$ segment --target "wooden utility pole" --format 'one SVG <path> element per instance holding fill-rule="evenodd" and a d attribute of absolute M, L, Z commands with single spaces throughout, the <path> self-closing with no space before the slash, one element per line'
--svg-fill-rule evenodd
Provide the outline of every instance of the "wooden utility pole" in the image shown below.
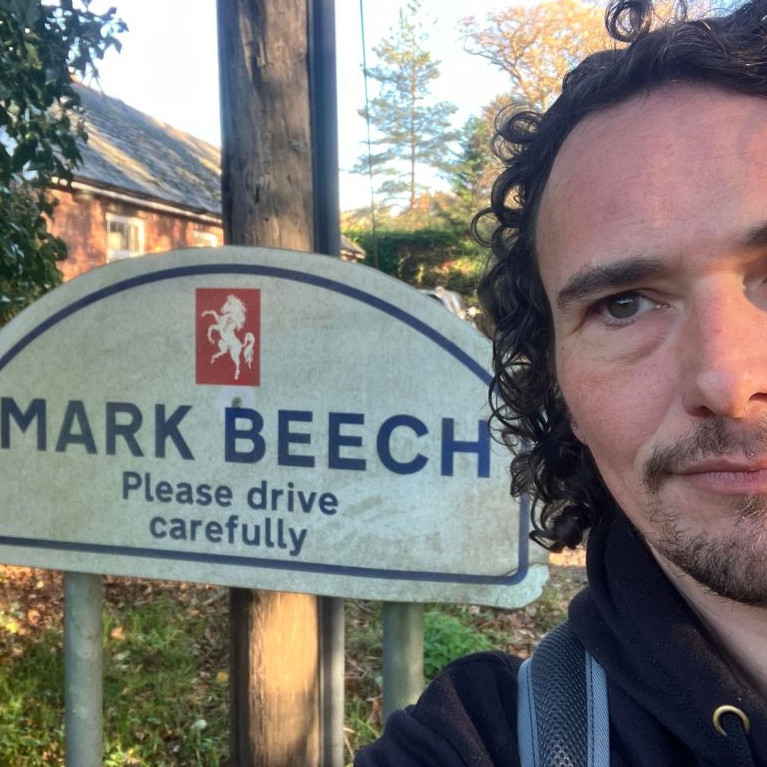
<path fill-rule="evenodd" d="M 218 21 L 222 124 L 222 181 L 225 242 L 309 251 L 314 249 L 314 218 L 311 123 L 309 89 L 307 0 L 218 0 Z M 231 591 L 231 762 L 234 767 L 317 767 L 320 763 L 320 657 L 318 648 L 319 618 L 318 598 L 312 596 L 238 589 Z"/>
<path fill-rule="evenodd" d="M 312 251 L 314 226 L 310 107 L 308 67 L 307 0 L 218 0 L 218 19 L 222 128 L 222 181 L 224 233 L 228 243 Z"/>

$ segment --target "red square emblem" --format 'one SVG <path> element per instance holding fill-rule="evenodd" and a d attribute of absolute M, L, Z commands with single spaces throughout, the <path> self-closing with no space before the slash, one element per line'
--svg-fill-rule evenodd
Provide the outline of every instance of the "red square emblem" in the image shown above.
<path fill-rule="evenodd" d="M 260 289 L 211 289 L 201 288 L 196 290 L 196 384 L 260 386 Z"/>

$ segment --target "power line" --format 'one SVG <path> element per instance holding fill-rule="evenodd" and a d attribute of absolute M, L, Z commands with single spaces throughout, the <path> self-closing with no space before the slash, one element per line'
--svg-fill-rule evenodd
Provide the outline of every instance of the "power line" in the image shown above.
<path fill-rule="evenodd" d="M 360 0 L 359 4 L 360 12 L 361 37 L 362 51 L 365 106 L 365 112 L 367 135 L 368 165 L 368 172 L 370 184 L 371 214 L 374 264 L 375 268 L 379 269 L 376 210 L 372 158 L 371 126 L 370 119 L 370 107 L 368 85 L 368 72 L 366 52 L 364 13 L 364 0 Z"/>

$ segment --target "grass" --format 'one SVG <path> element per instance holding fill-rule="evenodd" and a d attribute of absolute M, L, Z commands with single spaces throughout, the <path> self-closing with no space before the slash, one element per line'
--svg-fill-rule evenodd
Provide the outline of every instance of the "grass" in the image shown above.
<path fill-rule="evenodd" d="M 105 767 L 224 767 L 228 766 L 229 698 L 228 669 L 228 591 L 218 587 L 106 578 L 105 582 L 104 657 Z M 0 764 L 16 767 L 64 767 L 63 736 L 63 588 L 59 573 L 21 568 L 0 568 Z M 564 618 L 566 605 L 582 583 L 582 576 L 569 577 L 565 567 L 547 586 L 543 596 L 536 603 L 520 610 L 502 610 L 472 606 L 425 606 L 425 672 L 429 679 L 454 657 L 493 647 L 527 656 L 543 634 Z M 346 691 L 345 758 L 350 765 L 357 748 L 377 738 L 381 730 L 381 605 L 352 599 L 346 603 Z"/>
<path fill-rule="evenodd" d="M 103 763 L 107 767 L 218 767 L 226 764 L 228 749 L 228 635 L 226 623 L 226 590 L 209 587 L 106 579 L 104 619 L 104 682 L 105 741 Z M 0 580 L 0 761 L 0 765 L 19 767 L 46 767 L 64 765 L 63 738 L 63 655 L 61 577 L 42 571 L 30 571 L 36 584 L 24 586 L 21 569 L 14 569 L 14 577 Z"/>
<path fill-rule="evenodd" d="M 105 763 L 110 767 L 122 765 L 198 765 L 204 767 L 220 765 L 228 747 L 228 713 L 227 636 L 221 630 L 222 620 L 211 622 L 208 615 L 225 609 L 225 592 L 216 589 L 207 601 L 192 589 L 181 603 L 165 592 L 140 607 L 110 604 L 105 613 L 105 642 L 109 651 L 105 662 L 104 687 L 109 738 Z M 180 606 L 183 614 L 177 615 Z"/>

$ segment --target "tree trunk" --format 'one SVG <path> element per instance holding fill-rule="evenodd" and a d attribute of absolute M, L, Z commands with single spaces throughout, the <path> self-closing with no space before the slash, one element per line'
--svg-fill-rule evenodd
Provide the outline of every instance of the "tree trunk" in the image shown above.
<path fill-rule="evenodd" d="M 218 22 L 222 125 L 222 182 L 225 242 L 313 251 L 313 200 L 311 134 L 307 58 L 307 0 L 218 0 Z M 234 767 L 318 767 L 320 753 L 318 619 L 317 598 L 312 596 L 237 589 L 231 591 L 231 762 Z"/>

